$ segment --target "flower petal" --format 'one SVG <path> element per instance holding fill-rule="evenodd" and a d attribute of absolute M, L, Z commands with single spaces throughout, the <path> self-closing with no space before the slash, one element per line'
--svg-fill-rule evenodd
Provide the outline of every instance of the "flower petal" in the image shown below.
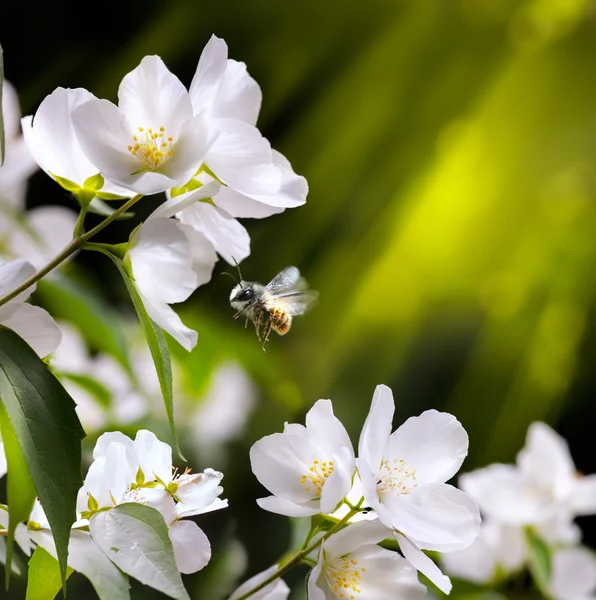
<path fill-rule="evenodd" d="M 30 263 L 23 259 L 18 259 L 2 264 L 0 261 L 0 297 L 1 297 L 13 291 L 18 286 L 35 273 L 35 268 Z M 16 308 L 20 304 L 26 300 L 35 289 L 35 285 L 32 286 L 20 294 L 0 308 L 0 323 L 11 314 Z"/>
<path fill-rule="evenodd" d="M 135 282 L 141 294 L 146 297 L 150 297 L 153 302 L 170 304 L 186 300 L 197 287 L 197 276 L 192 267 L 193 260 L 190 242 L 175 220 L 160 218 L 147 220 L 134 234 L 128 252 Z"/>
<path fill-rule="evenodd" d="M 209 41 L 204 48 L 199 61 L 196 72 L 191 83 L 189 92 L 195 115 L 204 110 L 211 112 L 217 93 L 222 81 L 227 68 L 227 60 L 228 52 L 227 45 L 224 40 L 214 35 L 212 35 Z"/>
<path fill-rule="evenodd" d="M 237 221 L 220 208 L 203 202 L 198 202 L 176 214 L 182 223 L 190 226 L 203 234 L 213 245 L 216 251 L 230 264 L 234 265 L 240 262 L 250 254 L 250 238 L 245 228 Z"/>
<path fill-rule="evenodd" d="M 226 65 L 225 72 L 218 89 L 216 100 L 213 107 L 213 116 L 217 117 L 238 119 L 254 126 L 257 122 L 262 100 L 262 94 L 259 84 L 248 74 L 246 64 L 228 58 Z"/>
<path fill-rule="evenodd" d="M 192 264 L 192 268 L 197 277 L 197 287 L 211 281 L 213 269 L 218 260 L 218 257 L 213 245 L 204 234 L 190 226 L 178 223 L 179 228 L 183 231 L 191 246 Z"/>
<path fill-rule="evenodd" d="M 294 518 L 312 516 L 321 513 L 320 506 L 315 502 L 300 504 L 302 503 L 295 503 L 276 496 L 271 496 L 257 499 L 257 503 L 263 510 L 290 517 L 296 517 Z"/>
<path fill-rule="evenodd" d="M 175 480 L 178 485 L 176 492 L 176 496 L 179 501 L 176 506 L 177 512 L 180 517 L 201 514 L 205 508 L 209 507 L 223 491 L 220 483 L 223 477 L 223 473 L 210 469 L 206 469 L 203 473 L 192 475 L 182 475 Z"/>
<path fill-rule="evenodd" d="M 234 189 L 245 194 L 271 194 L 280 190 L 282 180 L 280 169 L 274 164 L 271 147 L 269 143 L 261 134 L 257 128 L 238 120 L 232 119 L 218 119 L 213 122 L 219 130 L 219 135 L 209 150 L 205 161 L 218 178 Z"/>
<path fill-rule="evenodd" d="M 342 448 L 347 448 L 351 450 L 353 455 L 352 445 L 348 434 L 344 426 L 334 414 L 332 404 L 330 400 L 318 400 L 308 412 L 305 421 L 307 432 L 312 441 L 318 445 L 325 453 L 332 454 L 338 451 Z"/>
<path fill-rule="evenodd" d="M 318 584 L 319 579 L 321 579 L 322 571 L 324 564 L 324 556 L 321 551 L 319 554 L 319 560 L 316 566 L 313 568 L 308 576 L 307 587 L 307 594 L 308 600 L 327 600 L 325 593 Z"/>
<path fill-rule="evenodd" d="M 427 410 L 418 417 L 411 417 L 391 435 L 387 452 L 391 457 L 404 460 L 408 466 L 416 469 L 416 476 L 418 484 L 431 483 L 443 483 L 451 478 L 459 469 L 468 451 L 468 436 L 464 428 L 454 416 L 434 410 Z"/>
<path fill-rule="evenodd" d="M 170 72 L 160 57 L 155 56 L 145 56 L 137 67 L 123 78 L 118 91 L 119 108 L 132 124 L 135 129 L 142 127 L 146 129 L 152 128 L 157 132 L 161 126 L 165 128 L 167 135 L 177 136 L 182 124 L 193 116 L 193 110 L 188 92 L 180 80 Z"/>
<path fill-rule="evenodd" d="M 290 589 L 282 579 L 278 578 L 251 596 L 251 600 L 286 600 L 290 594 Z M 254 576 L 247 580 L 234 591 L 228 600 L 235 600 L 250 591 L 255 587 L 263 582 L 278 571 L 278 565 L 274 565 L 269 568 Z"/>
<path fill-rule="evenodd" d="M 386 527 L 378 520 L 368 520 L 351 524 L 328 538 L 323 544 L 327 562 L 353 552 L 362 546 L 376 544 L 387 538 L 392 538 L 392 530 Z"/>
<path fill-rule="evenodd" d="M 387 496 L 383 501 L 391 511 L 392 526 L 413 541 L 421 548 L 429 550 L 446 551 L 458 550 L 469 546 L 479 534 L 481 521 L 478 507 L 472 498 L 464 492 L 449 485 L 443 484 L 436 486 L 419 486 L 414 493 Z"/>
<path fill-rule="evenodd" d="M 14 331 L 29 344 L 34 351 L 43 359 L 56 349 L 60 343 L 61 335 L 60 329 L 50 314 L 43 309 L 39 307 L 27 304 L 20 304 L 14 311 L 11 316 L 2 321 L 2 325 Z"/>
<path fill-rule="evenodd" d="M 590 600 L 595 597 L 596 581 L 596 557 L 586 548 L 580 547 L 561 548 L 554 553 L 552 561 L 551 588 L 556 600 Z"/>
<path fill-rule="evenodd" d="M 187 192 L 178 196 L 172 197 L 169 190 L 167 192 L 167 201 L 161 204 L 148 218 L 149 219 L 160 217 L 168 218 L 173 216 L 177 213 L 192 205 L 196 202 L 210 198 L 216 195 L 222 186 L 217 181 L 211 181 L 198 189 Z"/>
<path fill-rule="evenodd" d="M 137 432 L 134 442 L 134 449 L 137 457 L 138 465 L 142 470 L 145 477 L 145 481 L 151 481 L 158 477 L 166 483 L 171 481 L 173 475 L 172 462 L 172 450 L 169 445 L 159 440 L 153 432 L 146 430 L 141 430 Z"/>
<path fill-rule="evenodd" d="M 596 474 L 586 476 L 581 476 L 576 479 L 570 492 L 568 501 L 570 502 L 574 516 L 580 516 L 596 514 Z"/>
<path fill-rule="evenodd" d="M 379 469 L 383 459 L 383 455 L 391 433 L 394 410 L 394 403 L 391 389 L 384 385 L 378 385 L 375 390 L 369 413 L 363 427 L 360 438 L 358 452 L 360 460 L 366 462 L 374 473 Z"/>
<path fill-rule="evenodd" d="M 177 567 L 181 573 L 188 574 L 193 573 L 202 569 L 209 563 L 211 556 L 211 548 L 210 543 L 207 537 L 197 524 L 189 520 L 179 520 L 172 523 L 168 530 L 168 534 L 172 543 Z"/>
<path fill-rule="evenodd" d="M 450 593 L 452 586 L 450 579 L 442 573 L 438 566 L 413 543 L 400 533 L 395 533 L 396 537 L 400 545 L 400 549 L 406 558 L 418 571 L 424 575 L 442 591 L 446 594 Z"/>
<path fill-rule="evenodd" d="M 347 495 L 351 489 L 355 468 L 355 461 L 352 448 L 343 446 L 333 455 L 334 470 L 327 479 L 321 493 L 321 511 L 327 514 L 333 512 L 339 504 Z"/>

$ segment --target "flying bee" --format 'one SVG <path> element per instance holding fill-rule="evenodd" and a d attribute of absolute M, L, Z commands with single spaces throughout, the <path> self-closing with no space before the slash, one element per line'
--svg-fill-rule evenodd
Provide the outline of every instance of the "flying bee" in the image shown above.
<path fill-rule="evenodd" d="M 245 317 L 245 328 L 249 320 L 254 323 L 257 337 L 262 343 L 263 351 L 272 329 L 280 335 L 285 335 L 289 330 L 294 316 L 304 314 L 318 298 L 318 292 L 308 289 L 306 281 L 300 274 L 298 268 L 291 266 L 284 269 L 266 285 L 256 282 L 244 281 L 238 265 L 240 280 L 230 293 L 230 304 L 236 310 L 235 319 L 241 316 Z"/>

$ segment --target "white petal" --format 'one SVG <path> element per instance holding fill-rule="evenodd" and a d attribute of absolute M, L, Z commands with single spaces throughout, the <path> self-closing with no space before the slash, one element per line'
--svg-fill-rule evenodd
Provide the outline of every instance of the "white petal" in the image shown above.
<path fill-rule="evenodd" d="M 352 450 L 352 445 L 348 434 L 344 426 L 334 414 L 332 404 L 330 400 L 318 400 L 307 413 L 305 421 L 307 432 L 310 438 L 325 452 L 331 454 L 338 451 L 342 448 L 347 448 Z"/>
<path fill-rule="evenodd" d="M 289 597 L 290 590 L 286 583 L 280 577 L 251 596 L 251 600 L 285 600 Z M 278 564 L 273 566 L 247 580 L 232 593 L 228 600 L 235 600 L 245 594 L 277 572 Z"/>
<path fill-rule="evenodd" d="M 168 533 L 173 546 L 177 566 L 180 572 L 187 574 L 193 573 L 202 569 L 208 564 L 211 557 L 211 547 L 207 537 L 197 524 L 192 521 L 186 520 L 177 520 L 169 528 Z"/>
<path fill-rule="evenodd" d="M 276 496 L 271 496 L 257 499 L 259 507 L 270 512 L 294 518 L 313 516 L 322 512 L 319 505 L 315 503 L 295 503 Z"/>
<path fill-rule="evenodd" d="M 132 470 L 137 466 L 137 458 L 133 440 L 121 432 L 119 431 L 105 432 L 98 438 L 93 451 L 93 458 L 95 459 L 102 456 L 106 456 L 112 443 L 117 443 L 124 446 L 126 459 Z"/>
<path fill-rule="evenodd" d="M 198 336 L 197 332 L 185 326 L 178 315 L 168 304 L 156 302 L 149 298 L 141 294 L 144 306 L 151 320 L 169 334 L 183 347 L 190 352 L 196 345 L 198 340 Z"/>
<path fill-rule="evenodd" d="M 176 496 L 179 501 L 176 508 L 179 516 L 189 516 L 202 513 L 204 509 L 210 506 L 223 491 L 220 483 L 223 477 L 223 473 L 210 469 L 206 469 L 203 473 L 178 476 L 175 481 L 178 485 L 176 492 Z"/>
<path fill-rule="evenodd" d="M 198 202 L 187 208 L 177 215 L 182 223 L 190 226 L 204 234 L 207 239 L 211 242 L 217 252 L 230 264 L 235 264 L 240 262 L 250 254 L 250 239 L 247 231 L 241 224 L 221 209 L 208 203 Z"/>
<path fill-rule="evenodd" d="M 174 303 L 186 300 L 197 287 L 197 276 L 192 267 L 193 260 L 190 242 L 175 220 L 162 218 L 147 220 L 138 230 L 133 237 L 128 253 L 130 259 L 135 282 L 142 295 L 157 303 Z"/>
<path fill-rule="evenodd" d="M 11 292 L 18 286 L 35 273 L 35 268 L 28 262 L 22 259 L 18 259 L 2 264 L 0 259 L 0 298 Z M 19 305 L 24 302 L 35 289 L 35 285 L 32 286 L 1 307 L 0 308 L 0 323 L 10 316 Z"/>
<path fill-rule="evenodd" d="M 525 447 L 518 453 L 517 462 L 523 474 L 530 480 L 541 486 L 550 487 L 555 495 L 560 498 L 565 497 L 572 487 L 575 476 L 575 468 L 566 441 L 547 425 L 539 421 L 531 424 L 528 430 Z"/>
<path fill-rule="evenodd" d="M 218 260 L 217 254 L 212 244 L 204 234 L 190 226 L 179 223 L 178 226 L 187 238 L 191 246 L 192 262 L 192 268 L 197 277 L 197 286 L 201 286 L 211 280 L 213 269 Z"/>
<path fill-rule="evenodd" d="M 43 309 L 39 307 L 27 304 L 20 304 L 9 318 L 2 321 L 2 325 L 14 331 L 28 343 L 38 355 L 42 358 L 46 357 L 58 347 L 61 337 L 60 329 L 52 317 Z"/>
<path fill-rule="evenodd" d="M 167 69 L 161 58 L 157 56 L 145 56 L 137 67 L 123 78 L 118 91 L 119 108 L 132 124 L 135 129 L 142 127 L 146 129 L 152 128 L 157 132 L 160 127 L 164 127 L 167 135 L 177 136 L 180 128 L 183 123 L 192 117 L 192 106 L 188 92 L 179 79 Z"/>
<path fill-rule="evenodd" d="M 378 520 L 371 521 L 361 521 L 357 523 L 351 524 L 330 537 L 322 544 L 326 555 L 327 562 L 353 552 L 361 546 L 376 544 L 387 538 L 392 537 L 392 530 L 386 527 Z"/>
<path fill-rule="evenodd" d="M 593 553 L 586 548 L 578 547 L 560 549 L 554 553 L 552 565 L 551 588 L 557 600 L 589 600 L 596 597 L 596 558 Z"/>
<path fill-rule="evenodd" d="M 319 560 L 316 566 L 313 568 L 308 577 L 307 586 L 307 591 L 308 600 L 328 600 L 324 592 L 318 584 L 322 574 L 322 570 L 325 565 L 324 557 L 321 551 L 319 555 Z"/>
<path fill-rule="evenodd" d="M 33 209 L 25 214 L 27 224 L 27 228 L 16 228 L 9 240 L 9 248 L 11 255 L 27 259 L 38 269 L 42 267 L 61 251 L 71 241 L 77 217 L 73 211 L 59 206 L 44 206 Z"/>
<path fill-rule="evenodd" d="M 229 187 L 222 187 L 215 198 L 215 203 L 236 218 L 264 218 L 282 212 L 287 208 L 296 207 L 305 204 L 308 191 L 308 185 L 305 178 L 294 173 L 290 164 L 285 157 L 278 152 L 272 150 L 273 163 L 280 169 L 281 177 L 281 187 L 277 192 L 269 194 L 255 194 L 245 195 Z"/>
<path fill-rule="evenodd" d="M 211 181 L 198 189 L 173 197 L 168 189 L 167 194 L 167 201 L 161 204 L 148 218 L 149 219 L 160 217 L 168 218 L 183 210 L 194 203 L 211 197 L 217 194 L 219 190 L 222 186 L 216 181 Z"/>
<path fill-rule="evenodd" d="M 203 110 L 211 111 L 219 88 L 227 68 L 227 43 L 213 34 L 202 52 L 198 65 L 189 90 L 194 112 L 197 114 Z"/>
<path fill-rule="evenodd" d="M 417 488 L 415 492 L 383 498 L 383 503 L 390 509 L 393 527 L 415 542 L 420 547 L 427 550 L 450 551 L 464 548 L 470 545 L 479 534 L 481 521 L 478 507 L 472 498 L 464 492 L 449 485 L 443 484 L 434 487 L 425 486 Z"/>
<path fill-rule="evenodd" d="M 253 472 L 262 485 L 275 495 L 299 504 L 304 504 L 313 499 L 313 491 L 304 490 L 305 484 L 301 482 L 302 475 L 307 475 L 315 459 L 321 462 L 327 458 L 320 456 L 320 450 L 306 438 L 292 434 L 281 434 L 277 433 L 266 436 L 255 443 L 250 450 L 250 459 Z"/>
<path fill-rule="evenodd" d="M 154 480 L 156 476 L 166 483 L 172 479 L 173 472 L 172 463 L 172 450 L 169 445 L 159 440 L 152 431 L 145 430 L 141 430 L 137 432 L 134 442 L 134 447 L 138 460 L 138 464 L 141 468 L 145 476 L 145 481 L 150 481 Z"/>
<path fill-rule="evenodd" d="M 227 62 L 224 75 L 218 90 L 216 100 L 213 106 L 213 116 L 218 117 L 238 119 L 254 126 L 256 124 L 262 101 L 262 93 L 258 84 L 248 73 L 245 63 L 229 59 Z"/>
<path fill-rule="evenodd" d="M 82 150 L 75 132 L 72 115 L 77 108 L 90 101 L 97 101 L 94 95 L 82 88 L 72 89 L 57 88 L 54 92 L 45 98 L 39 107 L 34 117 L 24 117 L 22 121 L 23 134 L 30 152 L 41 168 L 47 173 L 66 178 L 82 186 L 84 180 L 98 172 L 98 168 L 90 161 Z"/>
<path fill-rule="evenodd" d="M 416 469 L 417 484 L 432 483 L 443 483 L 451 478 L 459 469 L 468 451 L 468 436 L 463 427 L 455 417 L 447 413 L 442 413 L 435 410 L 427 410 L 418 417 L 411 417 L 391 435 L 387 455 L 402 460 L 410 467 Z"/>
<path fill-rule="evenodd" d="M 262 136 L 257 128 L 235 119 L 218 119 L 213 122 L 219 130 L 219 135 L 209 150 L 205 161 L 216 175 L 229 186 L 238 191 L 245 194 L 271 194 L 279 191 L 282 181 L 280 169 L 274 164 L 270 143 Z"/>
<path fill-rule="evenodd" d="M 530 484 L 517 468 L 509 465 L 494 464 L 487 467 L 461 476 L 459 480 L 460 487 L 472 496 L 479 505 L 484 514 L 504 523 L 513 524 L 530 524 L 539 522 L 551 517 L 556 509 L 552 496 L 539 488 Z"/>
<path fill-rule="evenodd" d="M 569 501 L 573 510 L 573 514 L 579 516 L 596 514 L 596 475 L 591 475 L 587 476 L 580 476 L 576 479 L 569 495 Z"/>
<path fill-rule="evenodd" d="M 355 461 L 352 448 L 343 446 L 337 452 L 333 454 L 334 470 L 327 479 L 321 493 L 321 512 L 326 513 L 332 513 L 338 505 L 347 495 L 351 489 L 355 468 Z"/>
<path fill-rule="evenodd" d="M 414 544 L 401 534 L 396 533 L 396 537 L 400 545 L 400 549 L 408 561 L 420 572 L 424 575 L 444 593 L 449 594 L 452 588 L 451 580 L 442 573 L 438 566 Z"/>
<path fill-rule="evenodd" d="M 5 79 L 2 85 L 2 106 L 1 106 L 4 123 L 5 140 L 7 145 L 20 134 L 20 124 L 21 112 L 18 97 L 14 86 Z"/>
<path fill-rule="evenodd" d="M 365 461 L 374 472 L 378 471 L 383 459 L 383 454 L 388 443 L 392 427 L 392 422 L 394 411 L 394 404 L 392 392 L 386 385 L 378 385 L 375 390 L 370 410 L 362 430 L 359 442 L 358 454 L 361 461 Z"/>

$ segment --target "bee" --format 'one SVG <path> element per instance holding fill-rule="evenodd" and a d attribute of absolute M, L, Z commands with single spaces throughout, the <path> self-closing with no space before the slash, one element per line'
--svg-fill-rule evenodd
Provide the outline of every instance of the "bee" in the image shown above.
<path fill-rule="evenodd" d="M 294 316 L 303 314 L 311 307 L 318 297 L 318 292 L 308 289 L 306 281 L 300 274 L 298 268 L 291 266 L 284 269 L 278 274 L 266 285 L 256 282 L 244 281 L 238 265 L 240 280 L 230 293 L 230 305 L 236 310 L 235 319 L 241 316 L 245 317 L 245 328 L 249 320 L 254 323 L 257 337 L 262 343 L 263 351 L 272 329 L 279 335 L 285 335 L 289 330 Z"/>

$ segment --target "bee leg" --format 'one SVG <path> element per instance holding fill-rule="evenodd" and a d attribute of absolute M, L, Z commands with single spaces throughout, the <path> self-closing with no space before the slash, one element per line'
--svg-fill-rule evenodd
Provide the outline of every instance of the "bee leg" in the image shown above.
<path fill-rule="evenodd" d="M 256 334 L 259 341 L 261 341 L 260 328 L 260 313 L 256 315 L 256 317 L 255 322 L 254 320 Z"/>
<path fill-rule="evenodd" d="M 264 332 L 262 346 L 263 351 L 266 352 L 265 345 L 268 340 L 269 335 L 271 331 L 272 325 L 270 320 L 265 327 Z"/>
<path fill-rule="evenodd" d="M 245 327 L 246 329 L 248 324 L 249 318 L 247 315 L 245 322 Z"/>
<path fill-rule="evenodd" d="M 241 315 L 241 311 L 239 311 L 232 317 L 235 319 L 236 319 Z"/>

